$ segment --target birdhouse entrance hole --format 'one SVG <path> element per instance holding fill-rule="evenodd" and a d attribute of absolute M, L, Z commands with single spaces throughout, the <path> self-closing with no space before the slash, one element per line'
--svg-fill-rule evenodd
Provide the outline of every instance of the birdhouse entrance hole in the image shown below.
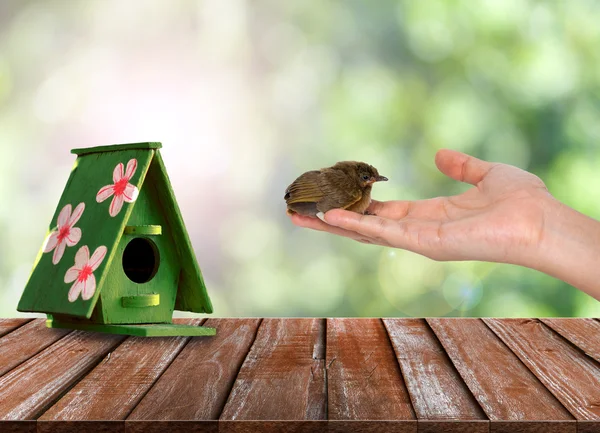
<path fill-rule="evenodd" d="M 142 284 L 151 280 L 156 274 L 158 270 L 160 261 L 159 252 L 155 244 L 150 239 L 144 238 L 135 238 L 128 243 L 124 251 L 122 263 L 125 274 L 133 282 Z"/>

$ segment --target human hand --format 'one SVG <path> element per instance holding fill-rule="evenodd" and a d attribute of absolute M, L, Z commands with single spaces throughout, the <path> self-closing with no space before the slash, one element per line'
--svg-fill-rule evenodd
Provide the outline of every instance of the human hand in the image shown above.
<path fill-rule="evenodd" d="M 348 237 L 361 242 L 401 248 L 415 252 L 436 260 L 476 260 L 533 265 L 530 261 L 535 257 L 543 236 L 546 214 L 555 202 L 542 181 L 537 176 L 510 165 L 486 162 L 459 152 L 441 149 L 436 155 L 435 162 L 441 172 L 453 179 L 475 185 L 471 189 L 459 195 L 414 201 L 373 201 L 368 210 L 371 215 L 363 215 L 339 209 L 332 210 L 323 215 L 323 220 L 293 214 L 290 219 L 296 225 Z"/>

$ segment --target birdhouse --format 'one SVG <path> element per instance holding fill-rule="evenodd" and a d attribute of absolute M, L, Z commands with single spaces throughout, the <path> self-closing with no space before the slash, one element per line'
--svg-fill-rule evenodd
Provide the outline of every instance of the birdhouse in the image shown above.
<path fill-rule="evenodd" d="M 24 312 L 42 312 L 48 315 L 47 326 L 140 336 L 215 335 L 215 328 L 171 324 L 174 309 L 199 313 L 212 313 L 213 309 L 189 238 L 159 151 L 161 143 L 136 143 L 71 150 L 77 158 L 26 287 L 18 305 L 18 310 Z"/>

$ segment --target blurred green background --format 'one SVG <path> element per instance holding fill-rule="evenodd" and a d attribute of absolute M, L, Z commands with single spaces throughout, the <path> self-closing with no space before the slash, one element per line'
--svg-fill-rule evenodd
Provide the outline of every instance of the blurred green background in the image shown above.
<path fill-rule="evenodd" d="M 391 179 L 373 189 L 375 199 L 421 199 L 461 192 L 467 189 L 436 171 L 433 160 L 436 149 L 448 147 L 530 170 L 545 180 L 554 196 L 592 217 L 600 218 L 600 3 L 594 0 L 535 1 L 515 0 L 382 1 L 174 0 L 0 0 L 0 317 L 19 316 L 15 309 L 74 160 L 70 148 L 143 141 L 162 141 L 164 158 L 218 316 L 599 316 L 600 303 L 554 278 L 516 266 L 471 262 L 438 263 L 412 253 L 356 243 L 350 240 L 294 227 L 285 216 L 284 189 L 301 172 L 349 159 L 365 160 Z"/>

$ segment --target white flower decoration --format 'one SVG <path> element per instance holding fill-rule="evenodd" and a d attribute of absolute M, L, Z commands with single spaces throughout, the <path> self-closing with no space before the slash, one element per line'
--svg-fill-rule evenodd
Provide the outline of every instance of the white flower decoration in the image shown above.
<path fill-rule="evenodd" d="M 61 211 L 57 219 L 57 229 L 51 232 L 45 240 L 42 252 L 47 253 L 53 250 L 52 264 L 58 264 L 62 257 L 67 246 L 71 247 L 76 245 L 80 241 L 82 234 L 81 228 L 73 227 L 81 217 L 85 208 L 85 205 L 82 201 L 71 214 L 72 206 L 68 203 Z"/>
<path fill-rule="evenodd" d="M 123 163 L 119 163 L 115 168 L 113 172 L 113 184 L 105 186 L 99 190 L 96 197 L 96 201 L 100 203 L 114 195 L 109 208 L 109 213 L 112 218 L 118 215 L 122 208 L 124 202 L 132 203 L 136 200 L 139 194 L 138 188 L 129 182 L 135 173 L 137 166 L 137 159 L 130 159 L 125 170 Z"/>
<path fill-rule="evenodd" d="M 93 273 L 101 264 L 108 250 L 104 245 L 97 248 L 90 258 L 88 246 L 82 246 L 75 255 L 75 265 L 67 271 L 64 278 L 65 283 L 75 282 L 71 287 L 68 294 L 68 298 L 69 302 L 75 302 L 81 293 L 82 300 L 88 300 L 92 298 L 95 292 L 96 286 L 96 280 Z"/>

